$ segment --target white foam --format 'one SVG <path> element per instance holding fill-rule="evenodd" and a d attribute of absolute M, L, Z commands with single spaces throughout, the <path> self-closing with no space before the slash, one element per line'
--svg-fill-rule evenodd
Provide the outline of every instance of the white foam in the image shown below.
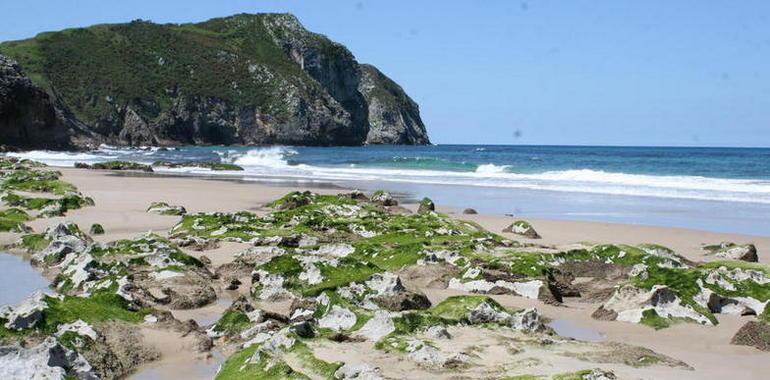
<path fill-rule="evenodd" d="M 276 146 L 274 147 L 270 147 L 250 150 L 241 156 L 237 156 L 233 161 L 234 164 L 242 166 L 256 166 L 274 168 L 280 168 L 288 166 L 287 156 L 298 154 L 295 150 L 281 146 Z"/>
<path fill-rule="evenodd" d="M 40 151 L 28 151 L 30 152 L 11 153 L 7 153 L 7 156 L 43 162 L 49 165 L 56 166 L 73 166 L 75 162 L 91 162 L 99 160 L 109 160 L 118 156 L 91 154 L 92 153 L 72 152 Z"/>
<path fill-rule="evenodd" d="M 363 167 L 359 165 L 330 166 L 294 165 L 289 164 L 289 158 L 299 153 L 290 147 L 274 146 L 241 151 L 235 150 L 215 151 L 223 162 L 231 162 L 245 168 L 243 172 L 219 172 L 198 168 L 158 169 L 162 172 L 207 175 L 242 176 L 245 180 L 278 181 L 289 179 L 296 181 L 313 183 L 322 182 L 366 181 L 419 183 L 426 184 L 504 188 L 650 197 L 770 204 L 770 180 L 733 179 L 692 176 L 672 176 L 633 174 L 585 169 L 554 171 L 538 173 L 513 173 L 510 165 L 483 164 L 478 166 L 475 171 L 455 171 L 402 168 Z M 100 151 L 85 153 L 73 153 L 42 151 L 8 154 L 12 156 L 41 161 L 53 166 L 71 166 L 77 161 L 90 162 L 104 161 L 139 153 L 136 149 L 122 149 L 104 146 Z"/>
<path fill-rule="evenodd" d="M 492 164 L 483 164 L 479 165 L 475 171 L 475 173 L 482 174 L 493 174 L 504 173 L 511 167 L 508 165 L 502 165 L 500 166 Z"/>

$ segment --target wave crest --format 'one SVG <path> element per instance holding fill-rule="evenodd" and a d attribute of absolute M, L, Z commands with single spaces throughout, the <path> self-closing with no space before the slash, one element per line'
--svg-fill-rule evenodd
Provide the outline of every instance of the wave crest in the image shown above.
<path fill-rule="evenodd" d="M 284 146 L 276 146 L 272 147 L 260 148 L 250 150 L 241 155 L 235 154 L 231 155 L 232 163 L 245 167 L 254 166 L 274 168 L 281 168 L 289 166 L 288 157 L 297 154 L 297 151 Z"/>
<path fill-rule="evenodd" d="M 480 174 L 495 174 L 506 173 L 512 166 L 508 165 L 482 164 L 476 168 L 475 173 Z"/>

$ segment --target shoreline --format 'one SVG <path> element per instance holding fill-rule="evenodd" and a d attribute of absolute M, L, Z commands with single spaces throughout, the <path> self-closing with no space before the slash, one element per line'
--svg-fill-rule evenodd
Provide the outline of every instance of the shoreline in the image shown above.
<path fill-rule="evenodd" d="M 156 173 L 179 176 L 229 177 L 266 184 L 275 183 L 286 186 L 319 188 L 330 185 L 372 192 L 380 188 L 397 189 L 415 196 L 416 200 L 428 195 L 436 203 L 460 208 L 472 207 L 485 214 L 512 214 L 534 219 L 572 220 L 672 227 L 770 237 L 770 181 L 762 170 L 761 153 L 748 154 L 736 163 L 738 167 L 719 161 L 716 168 L 710 157 L 719 157 L 720 151 L 715 148 L 704 158 L 695 160 L 692 168 L 682 168 L 677 162 L 678 152 L 663 149 L 664 160 L 652 164 L 645 159 L 645 152 L 615 148 L 601 148 L 598 152 L 579 147 L 559 149 L 548 148 L 508 147 L 501 149 L 485 146 L 417 148 L 405 147 L 333 147 L 327 148 L 272 146 L 268 147 L 180 147 L 172 151 L 112 148 L 86 153 L 31 151 L 14 155 L 44 162 L 57 167 L 71 167 L 74 162 L 94 163 L 115 160 L 149 163 L 160 161 L 183 162 L 189 161 L 230 163 L 242 167 L 243 171 L 211 171 L 194 167 L 163 168 L 157 165 Z"/>
<path fill-rule="evenodd" d="M 516 238 L 535 243 L 553 245 L 565 245 L 582 242 L 639 244 L 650 243 L 667 246 L 693 260 L 710 260 L 702 254 L 701 245 L 731 241 L 738 243 L 751 242 L 756 245 L 761 263 L 764 256 L 770 258 L 770 236 L 723 232 L 715 232 L 690 228 L 577 220 L 516 217 L 483 213 L 473 215 L 463 214 L 461 209 L 436 203 L 437 210 L 458 219 L 467 219 L 478 223 L 490 231 L 501 234 L 501 230 L 514 220 L 522 218 L 532 223 L 536 230 L 542 235 L 543 239 Z M 225 186 L 233 199 L 215 203 L 216 207 L 196 207 L 194 201 L 186 202 L 166 196 L 161 196 L 147 202 L 162 200 L 183 204 L 191 211 L 236 211 L 242 209 L 254 209 L 289 192 L 297 190 L 308 190 L 324 194 L 334 194 L 355 189 L 350 187 L 332 185 L 312 186 L 304 185 L 294 186 L 280 182 L 268 183 L 216 176 L 205 177 L 194 175 L 167 175 L 163 173 L 150 173 L 92 170 L 68 168 L 55 168 L 63 173 L 65 179 L 80 188 L 87 189 L 93 185 L 93 177 L 105 176 L 126 183 L 101 192 L 137 190 L 142 193 L 141 188 L 136 189 L 133 179 L 147 179 L 147 188 L 165 180 L 186 189 L 196 188 L 195 183 L 200 183 L 198 192 L 205 193 Z M 395 196 L 408 201 L 404 206 L 415 210 L 419 200 L 407 193 L 385 188 Z M 142 194 L 141 199 L 151 199 L 148 194 Z M 173 185 L 163 185 L 162 188 L 173 188 Z M 87 212 L 87 208 L 72 213 Z M 195 199 L 197 194 L 184 198 Z"/>
<path fill-rule="evenodd" d="M 178 217 L 150 214 L 145 211 L 150 202 L 161 201 L 184 206 L 190 213 L 219 211 L 228 212 L 243 210 L 264 214 L 263 204 L 296 190 L 309 190 L 323 194 L 341 193 L 346 188 L 328 188 L 276 185 L 226 179 L 140 174 L 65 168 L 56 168 L 63 173 L 62 179 L 71 183 L 95 201 L 97 206 L 68 211 L 68 216 L 35 220 L 27 223 L 38 232 L 60 221 L 71 221 L 83 226 L 101 222 L 107 233 L 93 237 L 100 243 L 134 237 L 150 230 L 164 234 L 179 221 Z M 592 366 L 612 369 L 622 378 L 723 378 L 730 375 L 742 378 L 761 378 L 760 374 L 770 370 L 767 354 L 749 347 L 731 345 L 728 340 L 749 318 L 729 315 L 719 315 L 720 324 L 711 328 L 690 324 L 676 324 L 664 330 L 655 331 L 646 326 L 618 321 L 599 321 L 591 318 L 591 313 L 599 305 L 591 302 L 569 302 L 557 307 L 539 301 L 511 295 L 493 295 L 494 300 L 507 307 L 535 307 L 551 320 L 568 321 L 578 327 L 588 329 L 601 335 L 606 341 L 640 345 L 689 364 L 694 370 L 653 366 L 636 368 L 612 364 L 596 364 Z M 770 260 L 770 238 L 737 234 L 708 232 L 691 229 L 577 221 L 528 219 L 543 238 L 530 240 L 500 231 L 515 219 L 505 216 L 483 214 L 471 215 L 462 214 L 460 210 L 438 204 L 436 210 L 457 219 L 475 222 L 493 233 L 524 242 L 541 245 L 548 249 L 568 249 L 583 242 L 640 244 L 653 243 L 670 247 L 683 256 L 693 261 L 710 261 L 715 259 L 703 255 L 700 245 L 731 241 L 738 243 L 750 242 L 756 245 L 760 264 Z M 196 356 L 189 341 L 174 343 L 175 335 L 143 328 L 146 338 L 169 356 L 143 365 L 130 378 L 159 378 L 172 375 L 184 365 L 210 366 L 209 358 L 191 359 Z M 184 251 L 193 256 L 209 255 L 215 264 L 231 262 L 235 254 L 249 245 L 242 243 L 225 243 L 218 249 L 201 252 Z M 192 319 L 206 321 L 221 313 L 228 306 L 218 301 L 203 308 L 170 312 L 181 320 Z M 415 285 L 405 278 L 405 286 L 419 288 L 434 304 L 459 292 Z M 223 300 L 235 298 L 218 289 L 218 296 Z M 1 233 L 0 243 L 7 243 L 12 234 Z M 334 354 L 321 350 L 321 358 L 335 359 Z M 575 362 L 561 363 L 564 368 L 574 368 Z M 408 202 L 404 207 L 414 210 L 418 205 Z M 418 372 L 408 377 L 425 376 L 427 372 Z M 701 342 L 701 347 L 692 347 L 691 341 Z M 189 378 L 208 378 L 191 373 Z"/>

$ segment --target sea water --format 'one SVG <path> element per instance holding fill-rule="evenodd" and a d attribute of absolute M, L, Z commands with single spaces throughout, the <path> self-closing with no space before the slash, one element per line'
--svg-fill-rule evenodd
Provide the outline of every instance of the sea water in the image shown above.
<path fill-rule="evenodd" d="M 4 252 L 0 252 L 0 267 L 4 271 L 0 278 L 0 306 L 5 305 L 17 305 L 37 290 L 46 291 L 49 286 L 49 281 L 44 278 L 41 273 L 37 271 L 31 266 L 29 262 L 17 256 Z"/>
<path fill-rule="evenodd" d="M 159 160 L 178 161 L 217 161 L 233 163 L 245 167 L 243 172 L 215 172 L 198 168 L 161 169 L 157 171 L 173 174 L 219 176 L 273 183 L 297 183 L 311 185 L 333 185 L 371 190 L 382 188 L 407 194 L 411 199 L 429 196 L 438 203 L 461 208 L 472 207 L 481 212 L 547 218 L 629 223 L 695 228 L 723 232 L 770 235 L 770 148 L 715 148 L 455 145 L 430 146 L 294 147 L 179 147 L 171 149 L 147 148 L 124 149 L 105 146 L 93 152 L 60 152 L 32 151 L 13 155 L 42 161 L 51 165 L 71 166 L 76 162 L 90 163 L 109 160 L 128 160 L 149 163 Z"/>

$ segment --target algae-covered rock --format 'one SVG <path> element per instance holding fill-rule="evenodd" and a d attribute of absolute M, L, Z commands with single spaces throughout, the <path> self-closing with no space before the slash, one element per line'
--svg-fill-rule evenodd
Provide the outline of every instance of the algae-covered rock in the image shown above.
<path fill-rule="evenodd" d="M 27 232 L 32 230 L 23 223 L 31 219 L 29 215 L 22 210 L 15 208 L 11 208 L 4 210 L 0 210 L 0 232 Z"/>
<path fill-rule="evenodd" d="M 149 165 L 126 161 L 109 161 L 105 162 L 91 164 L 81 163 L 75 163 L 75 168 L 80 168 L 98 170 L 129 170 L 134 171 L 153 172 L 153 168 Z"/>
<path fill-rule="evenodd" d="M 102 225 L 97 223 L 93 223 L 95 224 L 92 224 L 89 230 L 89 233 L 92 235 L 101 235 L 105 233 L 105 231 Z"/>
<path fill-rule="evenodd" d="M 762 351 L 770 351 L 770 323 L 763 321 L 749 321 L 741 327 L 736 333 L 731 340 L 731 344 L 738 345 L 752 346 Z"/>
<path fill-rule="evenodd" d="M 435 211 L 435 205 L 431 199 L 426 197 L 421 200 L 421 201 L 418 208 L 418 213 L 423 213 Z"/>
<path fill-rule="evenodd" d="M 615 319 L 622 321 L 647 324 L 657 328 L 664 327 L 668 324 L 667 320 L 674 319 L 691 320 L 702 324 L 713 325 L 712 320 L 693 308 L 692 305 L 684 304 L 680 298 L 667 286 L 657 285 L 649 290 L 639 288 L 629 285 L 618 288 L 611 298 L 600 307 L 604 310 L 616 314 Z M 610 313 L 600 313 L 595 316 L 605 316 Z"/>
<path fill-rule="evenodd" d="M 617 376 L 611 371 L 607 371 L 600 369 L 596 368 L 591 370 L 590 372 L 581 376 L 582 380 L 616 380 Z"/>
<path fill-rule="evenodd" d="M 718 245 L 714 245 L 704 246 L 703 249 L 709 254 L 718 257 L 733 260 L 737 260 L 749 262 L 757 262 L 758 260 L 757 250 L 754 244 L 737 244 L 729 242 L 723 242 Z"/>
<path fill-rule="evenodd" d="M 2 197 L 3 201 L 10 206 L 19 207 L 29 210 L 38 210 L 38 217 L 49 217 L 62 216 L 68 211 L 94 205 L 94 201 L 90 198 L 76 192 L 67 192 L 61 197 L 55 198 L 33 197 L 22 196 L 10 191 Z"/>
<path fill-rule="evenodd" d="M 161 215 L 178 216 L 184 215 L 187 213 L 186 209 L 182 206 L 174 205 L 170 205 L 165 202 L 152 202 L 148 208 L 147 212 Z"/>
<path fill-rule="evenodd" d="M 373 193 L 370 198 L 370 201 L 384 206 L 397 206 L 398 202 L 390 193 L 385 191 L 380 190 Z"/>
<path fill-rule="evenodd" d="M 504 229 L 503 228 L 503 232 L 513 233 L 519 235 L 532 239 L 540 239 L 541 237 L 531 225 L 531 224 L 523 220 L 519 220 L 514 222 Z"/>
<path fill-rule="evenodd" d="M 154 167 L 179 168 L 187 167 L 202 168 L 214 171 L 244 171 L 243 167 L 229 163 L 205 161 L 185 161 L 181 162 L 161 161 L 156 161 L 151 165 Z"/>

